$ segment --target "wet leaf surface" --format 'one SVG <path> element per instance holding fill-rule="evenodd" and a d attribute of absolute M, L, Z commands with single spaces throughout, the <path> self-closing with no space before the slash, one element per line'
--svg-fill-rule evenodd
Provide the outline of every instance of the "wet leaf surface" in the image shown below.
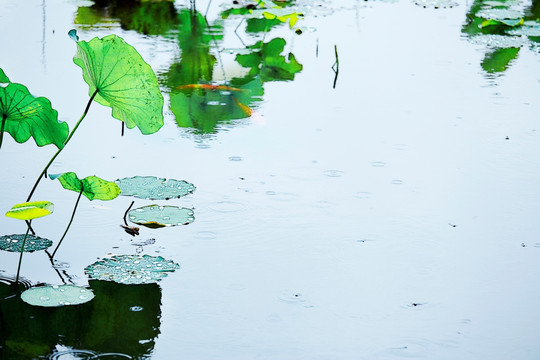
<path fill-rule="evenodd" d="M 86 267 L 85 272 L 91 279 L 112 281 L 123 284 L 143 284 L 154 283 L 167 276 L 167 274 L 181 268 L 174 261 L 166 260 L 162 257 L 157 257 L 146 255 L 142 256 L 130 255 L 119 255 L 104 259 Z"/>
<path fill-rule="evenodd" d="M 57 286 L 43 286 L 30 288 L 21 294 L 21 299 L 28 304 L 36 306 L 49 307 L 57 307 L 69 305 L 77 305 L 85 303 L 93 299 L 94 298 L 94 294 L 92 290 L 82 287 L 71 285 L 61 285 Z"/>
<path fill-rule="evenodd" d="M 131 222 L 151 228 L 156 228 L 189 224 L 195 220 L 193 210 L 186 208 L 182 208 L 175 206 L 162 206 L 153 204 L 153 205 L 146 206 L 131 210 L 128 213 L 128 217 Z"/>
<path fill-rule="evenodd" d="M 164 178 L 159 178 L 152 176 L 134 176 L 136 177 L 125 178 L 116 180 L 116 183 L 121 190 L 121 195 L 128 196 L 132 196 L 143 199 L 156 200 L 167 200 L 175 198 L 179 198 L 193 193 L 196 187 L 192 184 L 183 180 L 168 179 Z"/>
<path fill-rule="evenodd" d="M 81 180 L 77 176 L 74 172 L 66 172 L 68 173 L 50 175 L 51 180 L 58 179 L 64 188 L 78 193 L 82 190 L 82 194 L 90 200 L 96 199 L 105 201 L 114 199 L 119 195 L 121 191 L 117 184 L 100 178 L 95 176 L 89 176 Z"/>
<path fill-rule="evenodd" d="M 0 236 L 0 250 L 12 252 L 20 252 L 21 248 L 25 235 L 26 234 L 14 234 L 8 235 Z M 24 252 L 31 252 L 48 249 L 52 244 L 51 240 L 39 237 L 34 235 L 28 234 L 26 240 L 24 248 Z"/>

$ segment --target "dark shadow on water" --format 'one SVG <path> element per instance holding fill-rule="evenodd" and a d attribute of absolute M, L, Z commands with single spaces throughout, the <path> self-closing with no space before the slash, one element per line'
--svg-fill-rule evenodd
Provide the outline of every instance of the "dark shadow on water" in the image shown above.
<path fill-rule="evenodd" d="M 7 297 L 0 301 L 0 359 L 28 359 L 41 357 L 50 358 L 67 348 L 74 352 L 79 351 L 94 354 L 105 354 L 116 353 L 118 359 L 123 354 L 135 359 L 144 359 L 149 358 L 154 347 L 155 338 L 160 334 L 161 298 L 161 289 L 157 284 L 127 285 L 104 281 L 90 280 L 90 287 L 94 292 L 95 298 L 86 304 L 53 308 L 47 308 L 28 305 L 22 301 L 18 295 Z M 0 292 L 4 293 L 3 285 L 0 283 Z"/>

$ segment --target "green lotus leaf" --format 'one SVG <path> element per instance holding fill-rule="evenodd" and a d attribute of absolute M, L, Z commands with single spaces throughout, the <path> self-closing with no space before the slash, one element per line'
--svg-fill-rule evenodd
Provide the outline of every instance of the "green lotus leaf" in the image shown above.
<path fill-rule="evenodd" d="M 173 272 L 181 267 L 173 261 L 166 260 L 162 257 L 157 257 L 146 255 L 142 256 L 134 255 L 120 255 L 104 259 L 86 267 L 85 272 L 91 279 L 111 281 L 123 284 L 142 284 L 155 283 L 166 277 L 168 273 Z"/>
<path fill-rule="evenodd" d="M 134 177 L 115 180 L 121 191 L 121 195 L 128 196 L 132 196 L 143 199 L 154 200 L 168 200 L 174 198 L 179 198 L 191 194 L 196 189 L 194 185 L 183 180 L 168 179 L 151 176 L 136 176 Z"/>
<path fill-rule="evenodd" d="M 164 100 L 159 88 L 156 76 L 152 69 L 135 49 L 121 38 L 115 35 L 110 35 L 100 39 L 96 37 L 88 42 L 82 40 L 77 42 L 77 51 L 73 60 L 75 64 L 82 68 L 84 81 L 89 85 L 89 94 L 93 95 L 97 88 L 96 102 L 112 108 L 112 116 L 126 123 L 127 127 L 131 129 L 137 126 L 143 134 L 153 134 L 163 126 L 163 108 Z"/>
<path fill-rule="evenodd" d="M 105 201 L 114 199 L 119 195 L 121 191 L 119 187 L 113 182 L 108 181 L 95 176 L 89 176 L 81 180 L 77 176 L 74 172 L 66 172 L 68 173 L 50 175 L 51 180 L 58 179 L 65 189 L 72 190 L 79 193 L 83 189 L 82 194 L 90 200 L 94 200 L 95 199 Z"/>
<path fill-rule="evenodd" d="M 71 285 L 60 285 L 58 286 L 42 286 L 30 288 L 21 294 L 21 299 L 28 304 L 36 306 L 49 307 L 57 307 L 69 305 L 77 305 L 85 303 L 93 299 L 94 295 L 93 290 L 82 287 Z"/>
<path fill-rule="evenodd" d="M 11 210 L 6 213 L 5 216 L 23 220 L 30 220 L 48 215 L 52 213 L 54 209 L 53 203 L 46 201 L 37 201 L 33 202 L 27 202 L 19 204 L 14 205 Z"/>
<path fill-rule="evenodd" d="M 280 38 L 276 38 L 266 43 L 259 41 L 254 45 L 247 47 L 253 51 L 251 54 L 240 54 L 236 56 L 236 61 L 244 67 L 251 68 L 248 76 L 253 76 L 259 75 L 262 81 L 289 80 L 293 80 L 296 73 L 302 70 L 302 65 L 298 63 L 294 55 L 289 53 L 287 59 L 281 54 L 284 49 L 286 43 L 284 39 Z"/>
<path fill-rule="evenodd" d="M 4 71 L 0 68 L 0 83 L 8 83 L 10 82 L 9 78 L 5 75 Z"/>
<path fill-rule="evenodd" d="M 0 236 L 0 250 L 12 252 L 21 252 L 21 249 L 25 234 L 14 234 L 8 235 Z M 43 238 L 33 235 L 29 234 L 26 236 L 26 240 L 23 252 L 32 252 L 37 251 L 44 250 L 48 248 L 52 245 L 52 241 L 48 239 Z"/>
<path fill-rule="evenodd" d="M 0 86 L 0 118 L 1 122 L 0 133 L 0 147 L 2 137 L 4 132 L 8 132 L 17 143 L 24 143 L 32 136 L 38 146 L 53 144 L 59 148 L 63 147 L 69 131 L 67 123 L 58 121 L 58 115 L 57 111 L 53 109 L 49 100 L 44 97 L 34 97 L 24 85 L 10 82 L 4 72 L 0 68 L 0 83 L 9 83 L 4 87 Z"/>
<path fill-rule="evenodd" d="M 131 222 L 151 228 L 156 228 L 189 224 L 194 221 L 194 213 L 191 209 L 176 207 L 178 206 L 161 206 L 153 204 L 128 211 L 128 217 Z"/>

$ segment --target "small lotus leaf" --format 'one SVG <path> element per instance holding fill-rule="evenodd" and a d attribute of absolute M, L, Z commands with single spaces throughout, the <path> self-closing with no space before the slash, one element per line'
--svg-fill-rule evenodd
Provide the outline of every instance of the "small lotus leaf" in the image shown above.
<path fill-rule="evenodd" d="M 0 83 L 8 83 L 10 82 L 9 78 L 5 75 L 4 71 L 0 68 Z"/>
<path fill-rule="evenodd" d="M 94 295 L 93 290 L 82 287 L 71 285 L 61 285 L 59 286 L 43 286 L 30 288 L 21 294 L 21 299 L 28 304 L 36 306 L 49 307 L 57 307 L 69 305 L 77 305 L 85 303 L 93 299 Z"/>
<path fill-rule="evenodd" d="M 155 204 L 153 205 L 146 206 L 131 210 L 128 213 L 129 220 L 134 223 L 152 228 L 157 228 L 170 226 L 185 225 L 189 224 L 194 221 L 194 214 L 191 209 L 176 207 L 178 206 L 160 206 Z"/>
<path fill-rule="evenodd" d="M 174 261 L 166 260 L 162 257 L 157 257 L 146 255 L 142 256 L 134 255 L 119 255 L 104 259 L 86 267 L 85 272 L 91 279 L 111 281 L 123 284 L 141 284 L 154 283 L 167 276 L 167 274 L 181 268 Z"/>
<path fill-rule="evenodd" d="M 52 213 L 54 209 L 53 203 L 46 201 L 36 201 L 34 202 L 29 202 L 18 204 L 13 206 L 12 209 L 5 214 L 6 216 L 22 220 L 29 220 L 41 217 L 48 215 Z"/>
<path fill-rule="evenodd" d="M 9 83 L 4 87 L 0 86 L 0 120 L 2 121 L 1 132 L 8 132 L 17 143 L 24 143 L 32 136 L 38 146 L 53 144 L 59 148 L 63 147 L 69 131 L 67 123 L 58 121 L 58 115 L 57 111 L 53 109 L 49 100 L 44 97 L 34 97 L 24 85 L 10 82 L 4 72 L 0 68 L 0 83 Z"/>
<path fill-rule="evenodd" d="M 26 234 L 14 234 L 8 235 L 0 236 L 0 250 L 12 252 L 20 252 L 21 248 L 25 235 Z M 52 245 L 52 241 L 51 240 L 28 234 L 26 240 L 24 248 L 24 252 L 32 252 L 46 249 Z"/>
<path fill-rule="evenodd" d="M 121 195 L 128 196 L 133 196 L 139 198 L 153 200 L 168 200 L 172 198 L 179 198 L 192 193 L 195 189 L 194 185 L 183 180 L 168 179 L 149 176 L 136 176 L 134 177 L 115 180 L 121 190 Z"/>
<path fill-rule="evenodd" d="M 110 35 L 101 39 L 96 37 L 88 42 L 82 40 L 77 42 L 77 52 L 73 60 L 75 64 L 82 68 L 84 81 L 89 85 L 89 94 L 93 94 L 97 89 L 98 93 L 95 99 L 98 103 L 112 108 L 112 116 L 126 123 L 127 127 L 131 129 L 137 126 L 143 134 L 153 134 L 163 126 L 163 108 L 164 100 L 159 88 L 156 76 L 149 64 L 146 63 L 138 52 L 121 38 L 116 35 Z M 77 39 L 76 34 L 70 31 L 70 38 Z"/>
<path fill-rule="evenodd" d="M 57 178 L 65 189 L 72 190 L 76 192 L 83 190 L 82 194 L 86 196 L 90 200 L 96 199 L 105 201 L 114 199 L 121 193 L 120 188 L 113 182 L 108 181 L 95 176 L 89 176 L 81 180 L 77 176 L 74 172 L 68 172 L 60 175 L 56 174 L 50 176 L 53 180 Z"/>

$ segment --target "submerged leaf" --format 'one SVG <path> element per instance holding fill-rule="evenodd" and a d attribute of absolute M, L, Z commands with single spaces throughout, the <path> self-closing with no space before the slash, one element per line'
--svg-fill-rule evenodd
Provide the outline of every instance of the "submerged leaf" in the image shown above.
<path fill-rule="evenodd" d="M 495 73 L 504 72 L 509 66 L 511 62 L 517 58 L 520 48 L 499 48 L 490 53 L 487 53 L 481 64 L 482 68 L 487 72 L 492 74 Z"/>
<path fill-rule="evenodd" d="M 59 148 L 63 147 L 69 131 L 67 123 L 58 121 L 58 112 L 52 108 L 49 100 L 44 97 L 35 97 L 29 93 L 28 89 L 23 85 L 15 83 L 10 83 L 4 87 L 0 86 L 0 119 L 2 122 L 2 129 L 10 134 L 17 143 L 24 143 L 32 136 L 38 146 L 53 144 Z M 10 81 L 0 68 L 0 83 L 5 83 Z"/>
<path fill-rule="evenodd" d="M 53 203 L 46 201 L 37 201 L 33 202 L 27 202 L 19 204 L 14 205 L 11 210 L 6 213 L 5 216 L 23 220 L 30 220 L 48 215 L 52 213 L 54 209 Z"/>
<path fill-rule="evenodd" d="M 157 228 L 170 226 L 185 225 L 189 224 L 194 221 L 194 212 L 190 209 L 173 206 L 160 206 L 155 204 L 131 210 L 128 213 L 129 220 L 134 223 L 152 228 Z"/>
<path fill-rule="evenodd" d="M 9 235 L 0 236 L 0 250 L 12 252 L 21 252 L 22 244 L 26 234 L 13 234 Z M 46 249 L 52 245 L 52 241 L 48 239 L 42 238 L 34 235 L 28 234 L 26 236 L 26 240 L 23 252 L 31 252 L 38 251 Z"/>
<path fill-rule="evenodd" d="M 127 127 L 131 129 L 137 126 L 143 134 L 153 134 L 163 126 L 163 97 L 160 91 L 156 76 L 152 69 L 135 49 L 121 38 L 115 35 L 110 35 L 101 39 L 96 37 L 88 42 L 84 41 L 77 41 L 77 52 L 73 60 L 75 64 L 82 68 L 84 81 L 89 85 L 89 94 L 93 94 L 97 88 L 98 93 L 95 100 L 101 104 L 112 108 L 112 116 L 126 123 Z"/>
<path fill-rule="evenodd" d="M 157 257 L 146 255 L 142 256 L 132 255 L 121 255 L 104 259 L 86 267 L 85 272 L 91 279 L 111 281 L 123 284 L 143 284 L 154 283 L 167 276 L 167 274 L 181 268 L 174 261 L 166 260 L 161 256 Z"/>
<path fill-rule="evenodd" d="M 93 299 L 94 295 L 93 290 L 82 287 L 71 285 L 60 285 L 58 286 L 42 286 L 30 288 L 21 294 L 21 299 L 28 304 L 36 306 L 49 307 L 57 307 L 69 305 L 77 305 L 85 303 Z"/>
<path fill-rule="evenodd" d="M 119 179 L 116 182 L 121 190 L 121 195 L 128 196 L 133 196 L 139 198 L 151 200 L 168 200 L 174 198 L 179 198 L 191 194 L 196 189 L 194 185 L 183 180 L 168 179 L 151 176 L 135 176 L 135 177 Z"/>
<path fill-rule="evenodd" d="M 53 180 L 57 178 L 65 189 L 71 190 L 79 192 L 83 189 L 82 194 L 90 200 L 96 199 L 105 201 L 114 199 L 121 193 L 120 188 L 113 182 L 107 181 L 95 176 L 89 176 L 81 180 L 77 176 L 74 172 L 68 172 L 58 176 L 58 174 L 50 176 Z"/>

